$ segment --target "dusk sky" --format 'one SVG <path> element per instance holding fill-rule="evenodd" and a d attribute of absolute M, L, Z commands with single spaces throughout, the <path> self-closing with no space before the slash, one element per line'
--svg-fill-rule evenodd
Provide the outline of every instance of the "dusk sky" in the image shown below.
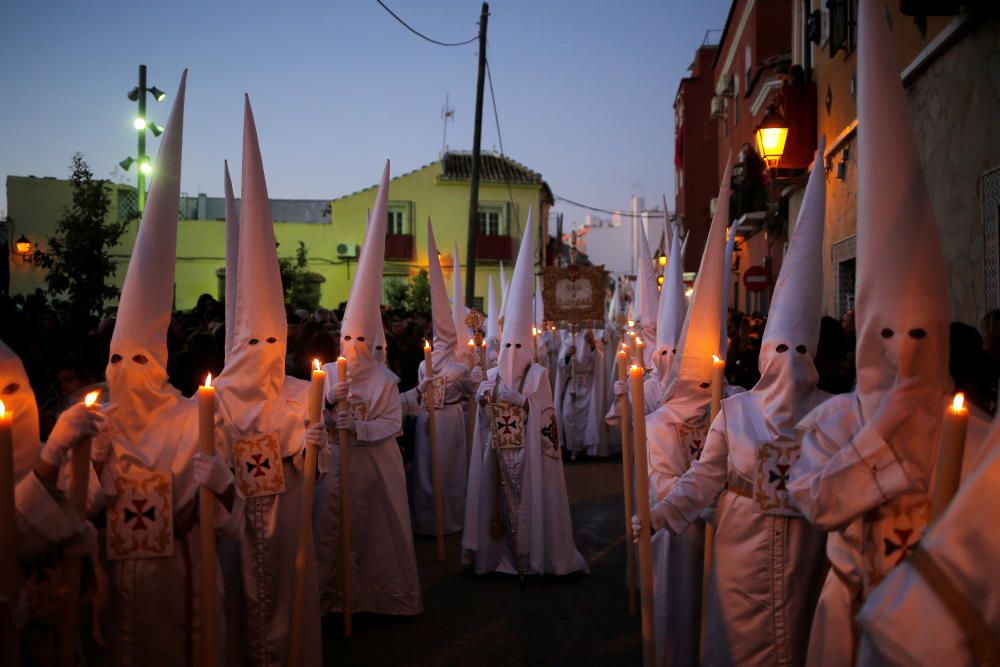
<path fill-rule="evenodd" d="M 71 154 L 80 150 L 97 176 L 134 183 L 134 172 L 114 174 L 117 161 L 135 153 L 134 106 L 125 95 L 136 84 L 138 63 L 149 65 L 149 83 L 169 92 L 165 103 L 149 102 L 149 118 L 164 125 L 183 67 L 189 67 L 182 188 L 186 194 L 222 194 L 222 159 L 230 159 L 238 193 L 243 93 L 251 95 L 272 198 L 332 198 L 375 184 L 387 156 L 395 176 L 436 160 L 442 148 L 441 111 L 448 93 L 456 118 L 448 127 L 448 147 L 467 151 L 472 145 L 477 44 L 449 48 L 433 45 L 410 33 L 373 0 L 286 2 L 33 2 L 14 0 L 0 8 L 0 77 L 5 93 L 0 109 L 0 181 L 9 175 L 68 176 Z M 542 174 L 555 194 L 603 208 L 626 208 L 633 192 L 658 205 L 664 193 L 673 208 L 673 97 L 707 29 L 722 29 L 730 3 L 725 0 L 605 2 L 498 0 L 490 5 L 488 48 L 505 154 Z M 386 0 L 386 4 L 418 30 L 441 41 L 461 42 L 477 34 L 480 0 Z M 500 149 L 487 86 L 484 110 L 483 149 Z M 582 223 L 585 211 L 559 203 L 568 223 Z M 149 137 L 150 155 L 160 142 Z"/>

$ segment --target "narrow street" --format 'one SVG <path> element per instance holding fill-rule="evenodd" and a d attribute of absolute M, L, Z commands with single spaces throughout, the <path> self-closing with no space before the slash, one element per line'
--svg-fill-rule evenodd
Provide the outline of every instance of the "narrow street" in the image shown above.
<path fill-rule="evenodd" d="M 622 472 L 620 461 L 565 463 L 565 471 L 577 547 L 590 564 L 591 574 L 528 579 L 523 589 L 515 577 L 499 576 L 479 577 L 459 562 L 461 534 L 447 537 L 448 561 L 436 562 L 433 538 L 417 538 L 416 549 L 425 607 L 422 617 L 404 619 L 363 615 L 355 616 L 353 637 L 344 639 L 340 615 L 324 618 L 324 654 L 328 665 L 613 665 L 638 664 L 641 659 L 639 619 L 628 615 L 625 576 L 624 518 L 621 492 Z"/>

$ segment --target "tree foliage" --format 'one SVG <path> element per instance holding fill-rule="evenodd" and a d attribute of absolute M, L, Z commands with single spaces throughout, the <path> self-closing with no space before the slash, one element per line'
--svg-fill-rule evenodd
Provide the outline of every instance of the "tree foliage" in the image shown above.
<path fill-rule="evenodd" d="M 427 271 L 423 269 L 411 279 L 408 289 L 407 302 L 408 309 L 415 313 L 425 314 L 429 315 L 431 311 L 431 300 L 429 279 L 429 275 Z"/>
<path fill-rule="evenodd" d="M 386 285 L 385 290 L 386 301 L 389 308 L 395 310 L 401 310 L 407 307 L 410 288 L 409 284 L 405 282 L 400 281 L 398 282 L 391 282 Z"/>
<path fill-rule="evenodd" d="M 310 271 L 307 250 L 304 242 L 300 240 L 296 250 L 294 259 L 289 257 L 279 258 L 279 268 L 281 276 L 285 302 L 294 306 L 304 308 L 311 311 L 318 308 L 320 299 L 320 284 L 325 281 L 321 274 Z"/>
<path fill-rule="evenodd" d="M 93 174 L 81 154 L 77 152 L 72 159 L 72 205 L 64 210 L 54 235 L 48 239 L 48 251 L 37 251 L 34 261 L 47 271 L 46 279 L 48 296 L 52 299 L 67 301 L 69 315 L 78 322 L 103 315 L 105 302 L 118 299 L 120 288 L 106 281 L 116 274 L 116 265 L 109 253 L 118 243 L 133 218 L 109 221 L 107 215 L 111 200 L 107 187 L 107 181 L 94 179 Z"/>

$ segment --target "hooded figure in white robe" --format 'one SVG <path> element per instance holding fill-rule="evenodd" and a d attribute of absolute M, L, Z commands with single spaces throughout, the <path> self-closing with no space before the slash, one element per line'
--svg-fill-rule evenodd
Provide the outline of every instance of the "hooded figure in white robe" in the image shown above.
<path fill-rule="evenodd" d="M 402 409 L 398 386 L 399 379 L 384 365 L 385 351 L 380 308 L 385 236 L 388 217 L 389 165 L 386 161 L 341 328 L 341 353 L 347 360 L 347 382 L 340 383 L 336 363 L 327 364 L 326 400 L 329 412 L 337 414 L 334 428 L 349 431 L 349 454 L 353 611 L 398 615 L 418 615 L 423 609 L 414 547 L 403 462 L 396 440 L 402 429 Z M 340 511 L 340 457 L 335 457 L 332 473 L 321 478 L 317 490 L 315 533 L 320 570 L 322 613 L 342 612 L 341 586 Z M 348 411 L 339 412 L 339 401 L 347 400 Z"/>
<path fill-rule="evenodd" d="M 709 232 L 690 304 L 681 334 L 682 347 L 673 360 L 672 377 L 666 389 L 663 404 L 646 417 L 651 504 L 666 497 L 694 460 L 700 457 L 709 427 L 713 354 L 718 356 L 726 226 L 730 186 L 730 166 L 727 162 L 720 188 L 717 207 Z M 665 530 L 657 531 L 653 539 L 655 628 L 657 664 L 694 665 L 698 662 L 705 521 L 697 517 L 683 533 L 672 536 Z"/>
<path fill-rule="evenodd" d="M 240 613 L 229 617 L 231 632 L 240 634 L 230 640 L 230 652 L 233 663 L 260 666 L 283 665 L 287 658 L 302 494 L 304 457 L 307 440 L 319 448 L 319 469 L 324 471 L 329 456 L 325 427 L 321 422 L 306 428 L 309 382 L 285 375 L 287 324 L 273 225 L 258 137 L 248 97 L 244 112 L 242 187 L 232 347 L 217 385 L 218 405 L 226 446 L 235 464 L 238 490 L 246 500 L 239 540 L 238 559 L 228 565 L 242 573 L 238 579 L 230 575 L 227 581 L 242 584 L 227 593 L 238 601 Z M 319 603 L 315 555 L 307 553 L 301 656 L 304 665 L 322 664 L 322 646 L 319 623 Z"/>
<path fill-rule="evenodd" d="M 50 611 L 59 603 L 57 586 L 61 579 L 58 564 L 55 572 L 49 573 L 49 554 L 60 551 L 97 559 L 97 534 L 93 525 L 77 514 L 59 483 L 61 468 L 82 438 L 95 435 L 103 418 L 98 410 L 78 403 L 61 413 L 46 443 L 40 443 L 37 403 L 21 360 L 7 345 L 0 341 L 0 399 L 5 413 L 12 416 L 12 457 L 14 465 L 14 544 L 4 556 L 14 558 L 20 567 L 17 598 L 11 608 L 15 610 L 15 628 L 0 628 L 0 637 L 10 631 L 19 633 L 22 663 L 29 664 L 53 662 L 57 625 Z M 98 491 L 96 479 L 92 479 L 91 494 Z M 0 591 L 0 606 L 8 603 Z M 0 622 L 9 621 L 5 613 Z"/>
<path fill-rule="evenodd" d="M 883 3 L 878 0 L 862 0 L 859 4 L 858 90 L 857 341 L 857 385 L 855 391 L 833 397 L 805 417 L 798 426 L 802 433 L 801 458 L 794 464 L 788 486 L 794 503 L 810 521 L 829 532 L 827 552 L 831 565 L 813 621 L 808 658 L 809 665 L 849 665 L 855 655 L 857 633 L 851 622 L 864 598 L 897 565 L 907 557 L 922 536 L 929 514 L 929 491 L 947 390 L 952 385 L 948 373 L 949 300 L 946 292 L 948 281 L 937 231 L 886 22 Z M 977 427 L 970 421 L 970 442 Z"/>
<path fill-rule="evenodd" d="M 970 667 L 996 663 L 1000 632 L 1000 569 L 994 567 L 1000 557 L 1000 534 L 984 522 L 983 512 L 1000 506 L 1000 421 L 996 420 L 986 442 L 985 460 L 978 462 L 978 456 L 966 456 L 963 461 L 962 484 L 946 510 L 926 532 L 910 558 L 898 565 L 868 597 L 858 616 L 862 632 L 858 658 L 859 665 L 926 666 Z"/>
<path fill-rule="evenodd" d="M 567 574 L 588 568 L 575 546 L 563 471 L 556 418 L 546 368 L 532 362 L 532 290 L 536 228 L 530 210 L 509 292 L 498 367 L 489 371 L 479 390 L 475 438 L 470 465 L 465 526 L 462 542 L 465 560 L 474 559 L 477 574 L 500 572 L 511 574 Z"/>
<path fill-rule="evenodd" d="M 478 386 L 466 364 L 455 357 L 458 349 L 467 347 L 464 340 L 458 339 L 448 301 L 443 275 L 437 255 L 437 247 L 430 220 L 428 220 L 428 251 L 433 330 L 433 380 L 428 379 L 424 361 L 418 366 L 418 387 L 401 395 L 403 414 L 417 417 L 414 447 L 414 459 L 410 479 L 410 503 L 414 533 L 436 536 L 433 476 L 427 405 L 430 400 L 434 404 L 437 435 L 437 453 L 441 477 L 443 534 L 457 533 L 463 528 L 467 477 L 467 448 L 464 406 L 469 395 L 474 394 Z M 482 372 L 476 367 L 477 377 Z"/>
<path fill-rule="evenodd" d="M 818 345 L 823 290 L 822 263 L 825 200 L 824 141 L 821 141 L 796 225 L 773 295 L 761 350 L 761 378 L 752 390 L 726 399 L 708 434 L 702 454 L 675 484 L 669 494 L 650 510 L 654 529 L 666 528 L 674 535 L 682 534 L 718 498 L 713 558 L 713 581 L 708 607 L 704 663 L 714 665 L 804 664 L 812 614 L 826 570 L 824 554 L 825 534 L 806 521 L 788 502 L 786 486 L 788 471 L 798 449 L 795 426 L 800 418 L 829 396 L 815 387 L 819 377 L 812 360 Z"/>
<path fill-rule="evenodd" d="M 588 329 L 574 333 L 564 332 L 558 354 L 555 393 L 559 431 L 563 437 L 563 446 L 570 452 L 573 459 L 583 451 L 590 456 L 608 456 L 608 450 L 603 422 L 604 408 L 604 386 L 606 382 L 603 343 L 596 338 L 593 330 Z"/>
<path fill-rule="evenodd" d="M 109 445 L 94 443 L 94 453 L 108 450 L 107 459 L 99 463 L 102 485 L 109 497 L 105 510 L 110 583 L 110 628 L 104 633 L 110 644 L 110 665 L 159 665 L 200 664 L 200 536 L 197 506 L 199 484 L 208 487 L 221 501 L 216 506 L 216 526 L 234 535 L 243 512 L 241 496 L 235 492 L 221 437 L 216 437 L 216 456 L 198 454 L 198 407 L 196 399 L 185 398 L 167 382 L 167 334 L 173 298 L 186 72 L 179 86 L 157 157 L 150 190 L 122 290 L 106 373 L 110 399 L 106 412 L 107 428 L 101 437 L 109 440 Z M 219 646 L 225 646 L 221 573 L 217 573 Z"/>

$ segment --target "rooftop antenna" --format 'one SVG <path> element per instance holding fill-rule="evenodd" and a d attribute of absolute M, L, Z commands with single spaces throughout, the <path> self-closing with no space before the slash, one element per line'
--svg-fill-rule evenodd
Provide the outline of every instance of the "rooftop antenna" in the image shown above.
<path fill-rule="evenodd" d="M 447 149 L 446 136 L 447 138 L 447 128 L 449 120 L 454 121 L 455 109 L 449 106 L 449 96 L 446 92 L 446 99 L 444 107 L 441 110 L 441 117 L 443 124 L 443 134 L 441 155 L 443 157 Z"/>

